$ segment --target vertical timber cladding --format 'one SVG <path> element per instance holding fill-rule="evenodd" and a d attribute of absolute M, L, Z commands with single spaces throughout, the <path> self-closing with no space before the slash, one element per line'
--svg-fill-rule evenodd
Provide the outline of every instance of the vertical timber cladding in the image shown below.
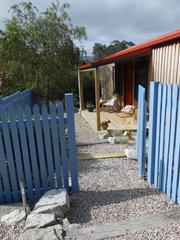
<path fill-rule="evenodd" d="M 152 62 L 151 75 L 151 79 L 149 80 L 159 81 L 163 83 L 172 83 L 170 84 L 176 83 L 180 85 L 180 40 L 178 40 L 178 41 L 157 47 L 152 50 Z"/>

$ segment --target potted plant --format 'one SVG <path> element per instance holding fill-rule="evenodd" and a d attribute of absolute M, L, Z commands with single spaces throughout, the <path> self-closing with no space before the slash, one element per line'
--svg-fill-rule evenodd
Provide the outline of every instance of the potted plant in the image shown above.
<path fill-rule="evenodd" d="M 86 106 L 89 112 L 93 112 L 94 108 L 94 104 L 93 106 L 92 102 L 87 102 L 87 105 Z"/>
<path fill-rule="evenodd" d="M 106 129 L 110 126 L 108 125 L 112 122 L 109 120 L 105 120 L 107 121 L 102 121 L 100 125 L 102 130 L 108 130 Z"/>

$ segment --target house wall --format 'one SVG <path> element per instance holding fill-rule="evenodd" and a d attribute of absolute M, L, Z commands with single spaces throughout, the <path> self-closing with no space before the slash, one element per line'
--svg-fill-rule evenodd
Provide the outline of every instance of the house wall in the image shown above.
<path fill-rule="evenodd" d="M 152 50 L 151 65 L 150 81 L 160 81 L 164 83 L 172 83 L 170 84 L 176 83 L 180 85 L 180 40 L 175 42 L 157 47 Z"/>

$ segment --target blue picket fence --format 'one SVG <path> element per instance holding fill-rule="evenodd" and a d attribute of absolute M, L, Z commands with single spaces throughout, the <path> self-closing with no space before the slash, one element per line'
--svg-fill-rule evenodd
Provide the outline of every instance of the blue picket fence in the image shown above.
<path fill-rule="evenodd" d="M 18 106 L 15 110 L 12 106 L 8 108 L 8 112 L 1 108 L 0 119 L 0 172 L 1 176 L 0 181 L 0 203 L 4 203 L 17 202 L 21 200 L 19 181 L 23 181 L 25 185 L 28 200 L 32 201 L 38 198 L 49 189 L 65 187 L 70 192 L 78 192 L 78 187 L 77 164 L 74 118 L 73 105 L 73 94 L 65 94 L 65 105 L 66 117 L 62 103 L 46 105 L 44 103 L 41 107 L 34 105 L 32 109 L 28 104 L 23 110 L 23 106 Z"/>
<path fill-rule="evenodd" d="M 7 110 L 10 106 L 14 108 L 18 108 L 16 107 L 21 106 L 23 108 L 27 105 L 29 105 L 32 109 L 33 103 L 32 90 L 31 90 L 28 89 L 21 92 L 19 91 L 12 94 L 3 98 L 0 98 L 0 109 L 2 109 Z"/>
<path fill-rule="evenodd" d="M 149 184 L 153 184 L 161 191 L 165 193 L 176 203 L 180 203 L 180 173 L 179 169 L 180 165 L 180 130 L 179 132 L 180 124 L 180 90 L 178 85 L 164 84 L 157 82 L 151 82 L 150 87 L 149 125 L 148 154 L 147 178 Z M 139 121 L 143 122 L 144 121 L 143 117 L 138 115 Z M 144 149 L 140 147 L 139 152 L 144 151 Z M 137 160 L 141 162 L 140 158 Z"/>

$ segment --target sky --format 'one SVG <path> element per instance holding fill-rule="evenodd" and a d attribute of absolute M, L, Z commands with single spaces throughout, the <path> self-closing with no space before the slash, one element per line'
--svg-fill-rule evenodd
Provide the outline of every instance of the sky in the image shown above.
<path fill-rule="evenodd" d="M 86 29 L 88 39 L 83 44 L 89 56 L 92 52 L 92 48 L 95 43 L 109 44 L 112 40 L 120 40 L 132 41 L 135 43 L 139 43 L 152 38 L 175 30 L 180 28 L 180 0 L 60 0 L 60 3 L 66 2 L 70 3 L 71 7 L 69 14 L 74 25 L 84 26 Z M 0 29 L 4 29 L 4 21 L 10 17 L 9 11 L 10 6 L 16 3 L 22 2 L 22 0 L 0 0 Z M 48 5 L 53 1 L 50 0 L 30 0 L 41 11 L 45 10 Z"/>

